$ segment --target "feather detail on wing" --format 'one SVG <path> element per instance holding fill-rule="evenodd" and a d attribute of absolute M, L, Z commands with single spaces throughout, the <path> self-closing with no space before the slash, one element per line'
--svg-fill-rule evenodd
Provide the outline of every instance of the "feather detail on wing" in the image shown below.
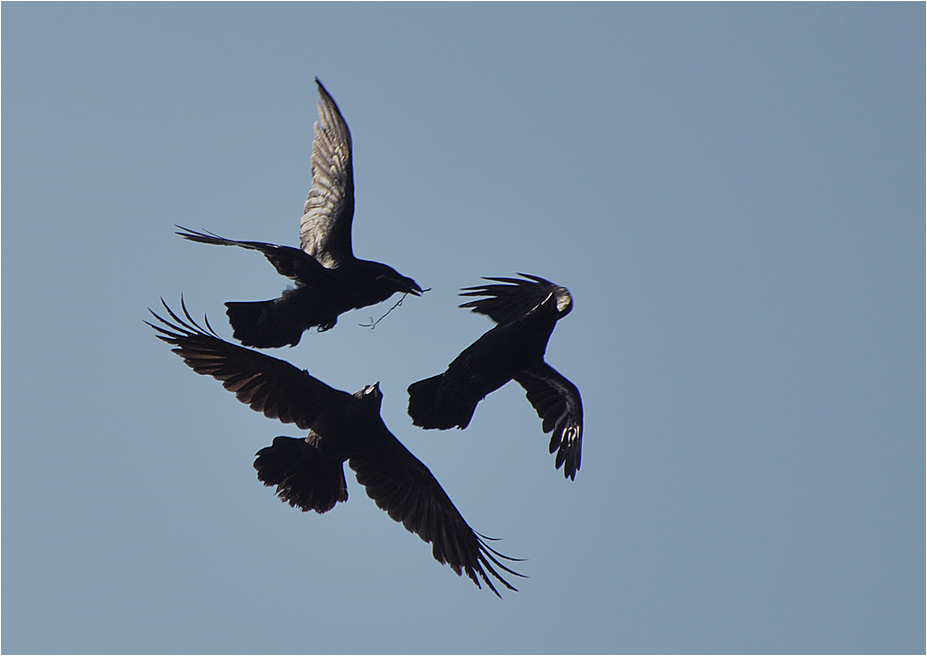
<path fill-rule="evenodd" d="M 353 258 L 351 235 L 354 206 L 354 191 L 351 136 L 348 128 L 335 102 L 320 82 L 316 79 L 320 96 L 318 107 L 319 119 L 314 126 L 314 137 L 311 159 L 312 182 L 300 224 L 300 247 L 328 268 L 336 268 L 344 262 Z"/>
<path fill-rule="evenodd" d="M 211 376 L 218 380 L 242 402 L 268 417 L 287 423 L 293 423 L 303 430 L 311 428 L 319 414 L 327 407 L 338 401 L 340 395 L 350 397 L 347 393 L 332 388 L 286 362 L 264 354 L 226 342 L 217 336 L 206 319 L 206 330 L 191 318 L 182 300 L 183 318 L 178 317 L 162 300 L 162 304 L 174 322 L 168 321 L 152 311 L 152 315 L 163 325 L 146 322 L 159 333 L 158 338 L 176 347 L 172 350 L 184 359 L 185 363 L 197 373 Z"/>
<path fill-rule="evenodd" d="M 499 559 L 511 561 L 517 560 L 503 555 L 488 546 L 485 538 L 474 531 L 466 522 L 431 472 L 393 436 L 387 432 L 388 437 L 377 440 L 377 446 L 349 460 L 350 467 L 355 470 L 358 482 L 366 488 L 368 496 L 393 519 L 428 543 L 433 544 L 433 556 L 440 563 L 447 564 L 459 575 L 465 574 L 480 588 L 480 578 L 496 595 L 500 595 L 489 576 L 494 577 L 508 589 L 515 590 L 496 569 L 521 577 L 521 575 L 502 564 Z"/>
<path fill-rule="evenodd" d="M 526 370 L 515 376 L 515 380 L 526 390 L 526 396 L 543 421 L 542 428 L 545 433 L 551 432 L 550 453 L 557 451 L 556 464 L 557 469 L 564 465 L 564 475 L 574 481 L 581 464 L 583 413 L 581 398 L 578 388 L 546 363 L 542 363 L 541 367 Z"/>
<path fill-rule="evenodd" d="M 175 226 L 180 229 L 175 233 L 186 239 L 195 242 L 216 245 L 236 246 L 261 252 L 275 268 L 279 274 L 304 284 L 315 279 L 317 273 L 324 272 L 324 267 L 312 257 L 302 250 L 292 247 L 260 242 L 231 240 L 207 231 L 200 232 L 185 228 L 181 226 Z"/>
<path fill-rule="evenodd" d="M 488 284 L 464 288 L 460 296 L 479 296 L 486 297 L 460 304 L 461 308 L 470 308 L 472 312 L 484 314 L 500 325 L 520 319 L 535 311 L 554 295 L 559 319 L 571 310 L 572 300 L 567 290 L 543 278 L 528 274 L 518 273 L 527 280 L 504 277 L 486 277 L 485 280 L 504 284 Z"/>

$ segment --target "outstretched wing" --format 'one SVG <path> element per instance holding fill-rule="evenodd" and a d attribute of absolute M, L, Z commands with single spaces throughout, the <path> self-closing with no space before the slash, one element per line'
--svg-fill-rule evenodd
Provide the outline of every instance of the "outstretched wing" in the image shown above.
<path fill-rule="evenodd" d="M 297 248 L 260 242 L 230 240 L 209 232 L 199 232 L 185 228 L 181 226 L 175 226 L 179 228 L 177 234 L 188 240 L 196 242 L 215 245 L 236 246 L 261 252 L 273 265 L 279 274 L 303 283 L 307 283 L 313 280 L 317 274 L 324 273 L 324 267 L 312 257 L 303 251 Z"/>
<path fill-rule="evenodd" d="M 149 310 L 162 325 L 146 322 L 159 333 L 158 338 L 175 346 L 173 350 L 198 374 L 209 375 L 221 381 L 224 387 L 235 394 L 239 400 L 268 417 L 295 424 L 304 431 L 310 429 L 321 412 L 332 404 L 350 402 L 350 394 L 332 388 L 286 362 L 264 354 L 226 342 L 217 336 L 206 320 L 206 330 L 198 325 L 190 316 L 182 300 L 184 320 L 178 316 L 161 300 L 173 323 Z"/>
<path fill-rule="evenodd" d="M 314 126 L 314 137 L 311 159 L 312 182 L 300 224 L 300 248 L 329 268 L 335 268 L 353 258 L 351 232 L 354 209 L 354 193 L 352 151 L 350 132 L 335 102 L 316 77 L 320 100 L 318 107 L 319 119 Z"/>
<path fill-rule="evenodd" d="M 487 315 L 500 325 L 522 318 L 541 307 L 552 295 L 556 300 L 557 310 L 560 316 L 566 315 L 572 302 L 566 289 L 540 277 L 528 274 L 519 273 L 524 279 L 501 277 L 486 277 L 485 280 L 504 284 L 488 284 L 464 288 L 460 296 L 486 297 L 462 304 L 461 308 L 469 308 L 474 312 Z"/>
<path fill-rule="evenodd" d="M 515 379 L 526 391 L 527 398 L 543 421 L 543 432 L 552 432 L 549 450 L 551 454 L 557 451 L 556 465 L 558 469 L 565 464 L 564 475 L 574 481 L 581 464 L 583 411 L 579 389 L 545 362 L 538 367 L 526 370 L 518 374 Z"/>
<path fill-rule="evenodd" d="M 503 578 L 496 568 L 515 576 L 522 576 L 501 563 L 499 559 L 511 561 L 517 560 L 503 555 L 488 546 L 485 538 L 474 531 L 466 522 L 431 472 L 384 427 L 374 447 L 348 460 L 350 467 L 355 470 L 358 482 L 365 487 L 369 496 L 396 521 L 402 523 L 406 529 L 420 536 L 422 540 L 433 545 L 433 556 L 439 563 L 447 564 L 459 575 L 465 573 L 480 588 L 480 578 L 497 596 L 501 596 L 489 576 L 493 577 L 510 590 L 517 590 Z"/>

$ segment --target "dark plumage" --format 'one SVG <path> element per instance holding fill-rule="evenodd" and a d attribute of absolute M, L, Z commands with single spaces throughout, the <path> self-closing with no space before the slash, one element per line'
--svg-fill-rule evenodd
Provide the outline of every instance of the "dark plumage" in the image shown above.
<path fill-rule="evenodd" d="M 581 463 L 583 409 L 579 389 L 544 361 L 547 344 L 557 321 L 572 310 L 572 299 L 568 290 L 537 276 L 518 274 L 527 279 L 503 278 L 483 278 L 498 283 L 466 288 L 461 295 L 486 297 L 460 305 L 475 312 L 487 315 L 498 324 L 459 354 L 443 374 L 413 383 L 408 389 L 410 398 L 408 411 L 415 425 L 428 429 L 467 428 L 479 401 L 514 378 L 526 391 L 527 398 L 543 421 L 543 432 L 551 432 L 550 453 L 556 452 L 556 468 L 564 467 L 564 476 L 574 480 Z"/>
<path fill-rule="evenodd" d="M 182 319 L 164 305 L 173 322 L 151 312 L 161 325 L 151 324 L 160 339 L 175 346 L 174 350 L 195 372 L 216 378 L 241 401 L 267 416 L 309 431 L 308 438 L 275 437 L 272 445 L 260 450 L 254 463 L 259 478 L 266 486 L 276 486 L 278 496 L 296 508 L 324 513 L 348 498 L 343 465 L 346 460 L 369 495 L 390 517 L 433 545 L 433 557 L 440 563 L 449 565 L 459 576 L 464 572 L 480 588 L 480 579 L 499 596 L 489 574 L 511 590 L 516 590 L 493 568 L 521 577 L 498 560 L 513 560 L 488 547 L 485 538 L 471 529 L 430 471 L 390 433 L 380 416 L 382 396 L 377 383 L 352 394 L 334 389 L 285 361 L 223 341 L 213 332 L 207 320 L 205 330 L 192 319 L 184 306 Z"/>
<path fill-rule="evenodd" d="M 300 248 L 250 241 L 229 240 L 209 232 L 199 232 L 180 227 L 178 234 L 189 240 L 207 244 L 237 246 L 262 252 L 280 274 L 294 280 L 296 288 L 285 291 L 280 298 L 264 301 L 225 303 L 235 338 L 244 344 L 261 348 L 297 345 L 304 330 L 316 327 L 323 331 L 333 327 L 342 313 L 384 301 L 396 292 L 420 295 L 422 290 L 416 282 L 382 263 L 358 259 L 353 254 L 351 234 L 354 209 L 354 192 L 351 134 L 336 104 L 320 82 L 316 79 L 321 100 L 318 104 L 319 120 L 314 127 L 315 134 L 311 159 L 312 182 L 300 224 Z"/>

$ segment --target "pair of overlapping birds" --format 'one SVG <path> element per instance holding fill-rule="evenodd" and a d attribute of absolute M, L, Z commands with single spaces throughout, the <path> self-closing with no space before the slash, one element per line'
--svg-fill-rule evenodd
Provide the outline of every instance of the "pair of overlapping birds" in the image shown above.
<path fill-rule="evenodd" d="M 325 513 L 348 497 L 343 465 L 346 460 L 371 498 L 395 520 L 433 546 L 433 557 L 480 586 L 480 579 L 499 596 L 491 576 L 507 588 L 516 590 L 503 576 L 522 576 L 501 561 L 515 561 L 488 546 L 486 537 L 472 530 L 428 468 L 389 431 L 379 415 L 383 396 L 377 383 L 352 394 L 333 388 L 287 362 L 220 339 L 205 319 L 205 328 L 191 317 L 181 298 L 182 317 L 161 300 L 169 319 L 152 312 L 158 323 L 150 324 L 195 373 L 212 376 L 254 410 L 309 432 L 306 438 L 277 437 L 257 453 L 254 465 L 260 482 L 275 487 L 277 496 L 297 509 Z M 423 294 L 419 284 L 384 264 L 355 258 L 351 240 L 354 201 L 352 146 L 349 130 L 334 100 L 316 78 L 320 97 L 311 158 L 312 182 L 300 224 L 300 248 L 258 242 L 229 240 L 214 234 L 180 228 L 178 235 L 195 242 L 241 247 L 262 252 L 279 273 L 296 284 L 275 300 L 225 303 L 235 338 L 245 346 L 260 348 L 296 346 L 305 330 L 331 330 L 341 313 L 383 302 L 394 294 Z M 462 296 L 479 297 L 459 306 L 488 316 L 496 325 L 466 349 L 441 374 L 409 385 L 409 413 L 414 425 L 427 429 L 467 428 L 480 400 L 513 379 L 522 386 L 541 420 L 544 433 L 552 433 L 549 448 L 566 477 L 573 479 L 580 467 L 583 410 L 578 388 L 543 361 L 547 344 L 557 321 L 573 309 L 569 291 L 535 275 L 518 274 L 521 278 L 486 277 L 487 284 L 463 289 Z"/>

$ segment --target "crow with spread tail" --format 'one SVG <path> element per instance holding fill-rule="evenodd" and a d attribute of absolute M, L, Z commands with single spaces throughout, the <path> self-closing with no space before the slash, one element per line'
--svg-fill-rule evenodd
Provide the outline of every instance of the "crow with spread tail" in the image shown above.
<path fill-rule="evenodd" d="M 271 446 L 259 450 L 254 464 L 259 480 L 268 486 L 276 486 L 277 496 L 300 510 L 324 513 L 348 498 L 343 464 L 346 460 L 371 498 L 395 520 L 433 546 L 433 557 L 440 563 L 449 565 L 458 575 L 465 573 L 480 588 L 480 580 L 501 597 L 489 575 L 507 588 L 515 590 L 495 568 L 516 576 L 523 576 L 503 565 L 499 559 L 515 561 L 489 547 L 485 537 L 471 529 L 428 468 L 403 446 L 384 424 L 380 415 L 382 396 L 377 383 L 352 394 L 336 390 L 283 360 L 225 342 L 214 333 L 207 320 L 205 330 L 192 319 L 182 303 L 184 318 L 180 318 L 162 301 L 171 321 L 151 312 L 160 325 L 147 322 L 196 373 L 217 378 L 244 403 L 267 416 L 309 431 L 307 438 L 276 437 Z"/>
<path fill-rule="evenodd" d="M 442 374 L 410 384 L 408 412 L 415 425 L 428 429 L 467 428 L 477 405 L 484 397 L 514 379 L 525 389 L 528 400 L 543 421 L 543 432 L 552 432 L 549 449 L 552 454 L 556 451 L 556 468 L 564 467 L 564 476 L 574 480 L 581 463 L 583 409 L 578 388 L 544 361 L 545 351 L 556 322 L 572 310 L 572 297 L 567 289 L 537 276 L 518 274 L 524 278 L 483 278 L 488 281 L 499 283 L 465 288 L 461 296 L 485 297 L 460 305 L 477 313 L 488 315 L 497 325 L 460 353 Z"/>
<path fill-rule="evenodd" d="M 354 209 L 354 191 L 351 136 L 348 128 L 335 102 L 317 78 L 320 101 L 318 105 L 319 121 L 315 123 L 311 162 L 312 182 L 300 224 L 300 248 L 250 241 L 229 240 L 209 232 L 198 232 L 178 226 L 178 234 L 191 241 L 208 244 L 234 246 L 261 251 L 279 273 L 295 281 L 295 288 L 283 292 L 280 298 L 264 301 L 226 303 L 228 316 L 236 338 L 244 345 L 261 348 L 295 346 L 305 330 L 316 327 L 321 331 L 332 329 L 341 313 L 379 303 L 395 293 L 420 295 L 423 291 L 416 282 L 382 263 L 358 259 L 353 254 L 351 233 Z"/>

